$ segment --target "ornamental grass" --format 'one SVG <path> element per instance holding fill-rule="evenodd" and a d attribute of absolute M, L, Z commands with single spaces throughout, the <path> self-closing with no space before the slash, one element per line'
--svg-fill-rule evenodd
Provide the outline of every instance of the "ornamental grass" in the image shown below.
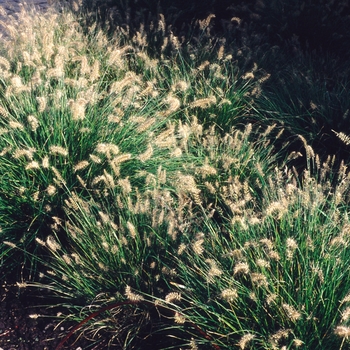
<path fill-rule="evenodd" d="M 302 118 L 292 107 L 287 114 L 279 113 L 287 104 L 281 89 L 273 102 L 267 84 L 274 73 L 260 68 L 260 61 L 251 66 L 237 60 L 220 44 L 206 55 L 190 50 L 174 34 L 162 32 L 162 17 L 158 23 L 161 39 L 159 55 L 150 53 L 150 39 L 142 28 L 133 36 L 121 30 L 109 36 L 96 25 L 82 27 L 77 12 L 49 10 L 40 14 L 24 8 L 18 18 L 2 25 L 4 33 L 0 49 L 0 170 L 2 177 L 0 196 L 0 260 L 3 280 L 15 273 L 19 288 L 46 289 L 64 312 L 57 315 L 62 321 L 74 321 L 78 324 L 72 331 L 100 348 L 131 349 L 345 349 L 349 348 L 350 292 L 349 268 L 350 264 L 349 174 L 346 161 L 333 154 L 317 153 L 300 125 L 291 122 Z M 332 134 L 345 150 L 349 143 L 347 133 L 333 128 Z M 58 347 L 69 346 L 69 334 Z"/>

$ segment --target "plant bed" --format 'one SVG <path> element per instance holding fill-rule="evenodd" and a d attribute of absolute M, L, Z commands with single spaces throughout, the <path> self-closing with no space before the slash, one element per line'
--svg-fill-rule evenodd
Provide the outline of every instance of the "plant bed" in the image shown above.
<path fill-rule="evenodd" d="M 350 312 L 350 220 L 348 210 L 350 199 L 350 177 L 346 158 L 349 136 L 337 129 L 347 116 L 345 110 L 332 125 L 333 115 L 347 108 L 346 86 L 333 77 L 338 89 L 316 88 L 322 78 L 321 73 L 311 74 L 313 66 L 295 42 L 296 55 L 286 60 L 290 48 L 268 48 L 259 60 L 259 54 L 267 47 L 258 45 L 263 39 L 230 44 L 210 33 L 213 16 L 199 22 L 200 36 L 194 34 L 190 42 L 165 29 L 164 17 L 155 19 L 152 35 L 142 26 L 134 34 L 120 27 L 109 36 L 94 24 L 84 27 L 80 11 L 73 13 L 63 10 L 34 16 L 23 12 L 13 24 L 2 24 L 9 35 L 1 44 L 0 65 L 0 249 L 3 304 L 1 346 L 97 349 L 163 349 L 269 349 L 273 348 L 344 349 L 348 347 Z M 331 134 L 343 152 L 327 153 L 328 146 L 320 147 L 324 132 Z M 327 109 L 322 107 L 327 97 L 332 102 Z"/>

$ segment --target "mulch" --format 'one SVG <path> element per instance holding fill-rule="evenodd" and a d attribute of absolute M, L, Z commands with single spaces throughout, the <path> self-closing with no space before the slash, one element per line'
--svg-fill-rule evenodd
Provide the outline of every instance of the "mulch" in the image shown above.
<path fill-rule="evenodd" d="M 0 288 L 0 350 L 12 350 L 16 349 L 25 350 L 54 350 L 63 338 L 75 324 L 71 322 L 61 323 L 57 316 L 59 309 L 45 306 L 48 302 L 44 295 L 39 295 L 38 290 L 35 290 L 19 288 L 17 284 L 10 284 L 3 282 Z M 73 350 L 92 349 L 94 348 L 87 340 L 82 338 L 77 340 L 72 337 L 63 348 Z"/>

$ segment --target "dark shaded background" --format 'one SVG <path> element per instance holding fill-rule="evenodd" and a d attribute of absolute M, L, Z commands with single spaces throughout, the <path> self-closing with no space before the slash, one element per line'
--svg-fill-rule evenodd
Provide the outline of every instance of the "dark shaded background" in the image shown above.
<path fill-rule="evenodd" d="M 189 32 L 189 28 L 196 20 L 205 18 L 212 13 L 217 16 L 213 21 L 212 34 L 223 35 L 232 40 L 233 35 L 237 40 L 237 34 L 235 30 L 227 31 L 227 24 L 233 16 L 241 19 L 240 26 L 253 33 L 258 33 L 268 39 L 270 45 L 280 45 L 293 39 L 297 38 L 304 49 L 311 50 L 318 50 L 349 58 L 350 48 L 350 8 L 348 0 L 249 0 L 245 1 L 239 0 L 154 0 L 84 0 L 84 6 L 88 11 L 97 10 L 100 20 L 110 19 L 113 25 L 124 26 L 128 25 L 131 30 L 138 30 L 140 23 L 157 22 L 160 13 L 164 14 L 167 24 L 170 25 L 175 35 L 183 35 Z"/>

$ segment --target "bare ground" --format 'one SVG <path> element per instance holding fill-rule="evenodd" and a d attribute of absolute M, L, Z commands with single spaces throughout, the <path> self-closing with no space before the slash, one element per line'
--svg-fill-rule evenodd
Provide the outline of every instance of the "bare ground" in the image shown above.
<path fill-rule="evenodd" d="M 63 338 L 75 324 L 73 323 L 66 323 L 60 324 L 56 316 L 59 309 L 48 307 L 42 304 L 48 304 L 48 300 L 37 291 L 21 289 L 15 284 L 11 284 L 3 283 L 0 287 L 0 350 L 12 350 L 16 349 L 25 350 L 54 350 L 59 343 Z M 64 349 L 78 350 L 85 349 L 93 349 L 87 341 L 82 339 L 74 343 L 74 339 L 70 340 L 65 345 Z"/>

